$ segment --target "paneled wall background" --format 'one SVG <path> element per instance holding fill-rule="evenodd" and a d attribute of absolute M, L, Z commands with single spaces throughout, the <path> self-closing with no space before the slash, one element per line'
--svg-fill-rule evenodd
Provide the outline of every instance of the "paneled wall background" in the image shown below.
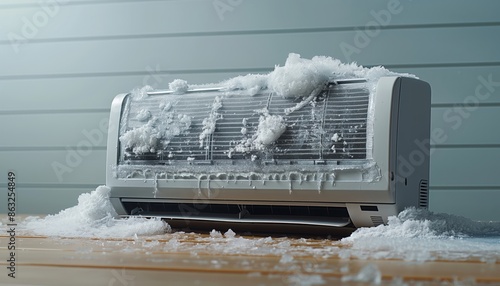
<path fill-rule="evenodd" d="M 431 148 L 430 210 L 456 214 L 479 220 L 500 220 L 500 71 L 500 2 L 493 0 L 475 1 L 453 0 L 314 1 L 300 0 L 168 0 L 161 1 L 117 0 L 2 0 L 0 4 L 0 183 L 0 212 L 5 212 L 7 170 L 15 170 L 17 177 L 18 211 L 25 213 L 54 213 L 76 204 L 78 195 L 105 183 L 106 132 L 104 128 L 112 99 L 117 94 L 148 84 L 158 88 L 166 88 L 172 79 L 181 78 L 191 83 L 215 82 L 240 74 L 269 72 L 277 64 L 283 65 L 288 53 L 294 52 L 308 58 L 317 55 L 326 55 L 368 66 L 383 65 L 392 70 L 413 73 L 432 85 L 432 129 L 440 134 Z"/>

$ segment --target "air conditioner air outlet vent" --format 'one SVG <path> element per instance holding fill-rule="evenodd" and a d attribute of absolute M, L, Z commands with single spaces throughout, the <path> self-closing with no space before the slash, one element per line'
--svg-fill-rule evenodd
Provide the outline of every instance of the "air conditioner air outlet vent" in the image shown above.
<path fill-rule="evenodd" d="M 347 208 L 343 207 L 306 206 L 286 205 L 269 205 L 245 204 L 245 205 L 217 203 L 204 204 L 145 201 L 135 201 L 127 199 L 121 201 L 128 215 L 137 215 L 162 217 L 167 219 L 202 220 L 241 222 L 267 222 L 286 223 L 295 224 L 345 226 L 349 224 L 350 220 Z"/>

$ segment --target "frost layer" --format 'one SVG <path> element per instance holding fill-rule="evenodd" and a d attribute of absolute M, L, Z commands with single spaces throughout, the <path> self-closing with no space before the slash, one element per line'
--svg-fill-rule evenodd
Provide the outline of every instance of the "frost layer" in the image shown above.
<path fill-rule="evenodd" d="M 205 173 L 208 178 L 215 173 L 228 172 L 228 167 L 221 165 L 222 169 L 214 169 L 219 162 L 227 159 L 220 156 L 239 160 L 238 165 L 239 169 L 232 169 L 230 173 L 250 173 L 259 171 L 263 160 L 271 158 L 277 153 L 291 154 L 303 146 L 305 151 L 323 149 L 320 153 L 326 152 L 342 159 L 354 158 L 349 152 L 357 147 L 348 139 L 356 137 L 353 130 L 366 127 L 365 139 L 366 153 L 367 164 L 318 165 L 308 171 L 320 174 L 319 180 L 328 175 L 334 179 L 336 171 L 351 169 L 363 170 L 362 181 L 372 181 L 380 180 L 380 173 L 371 153 L 373 134 L 372 116 L 374 108 L 368 101 L 367 120 L 351 127 L 343 123 L 337 126 L 330 124 L 326 130 L 322 124 L 317 124 L 325 114 L 314 110 L 308 115 L 299 112 L 309 105 L 313 110 L 322 99 L 318 96 L 325 90 L 327 82 L 348 79 L 366 79 L 368 82 L 356 83 L 364 92 L 373 95 L 379 78 L 392 75 L 415 77 L 411 75 L 393 73 L 382 67 L 365 68 L 354 63 L 345 64 L 334 58 L 322 56 L 305 59 L 298 54 L 290 53 L 283 66 L 276 66 L 274 70 L 267 74 L 252 74 L 235 77 L 217 84 L 197 85 L 188 85 L 186 81 L 178 79 L 168 84 L 171 91 L 161 97 L 143 97 L 150 87 L 135 91 L 134 99 L 143 98 L 139 104 L 136 100 L 127 101 L 134 107 L 125 106 L 125 110 L 133 110 L 134 118 L 129 120 L 125 111 L 121 122 L 120 141 L 124 147 L 121 152 L 132 152 L 136 155 L 155 153 L 160 160 L 169 160 L 170 163 L 152 171 L 156 173 L 194 173 L 195 178 Z M 282 168 L 278 165 L 273 167 L 274 173 L 301 172 L 306 170 L 299 166 Z M 141 172 L 139 165 L 132 165 L 137 168 L 126 174 L 131 169 L 125 164 L 119 166 L 119 173 L 131 178 L 135 171 Z M 241 130 L 235 133 L 231 122 L 227 118 L 238 118 L 239 113 L 243 114 Z M 175 94 L 198 88 L 214 88 L 210 91 L 200 91 L 181 96 Z M 301 123 L 308 124 L 311 121 L 313 129 L 296 131 Z M 287 135 L 282 146 L 275 144 L 286 131 Z M 268 97 L 267 101 L 256 96 L 254 101 L 248 98 L 257 94 Z M 283 105 L 283 109 L 272 104 L 274 98 Z M 331 142 L 321 139 L 322 135 L 331 137 Z M 208 102 L 213 96 L 212 91 L 216 92 L 212 102 Z M 146 108 L 155 116 L 148 116 Z M 241 162 L 240 157 L 251 162 Z M 184 166 L 180 171 L 175 165 Z M 337 135 L 332 137 L 334 131 Z"/>
<path fill-rule="evenodd" d="M 135 218 L 117 219 L 117 215 L 109 199 L 109 195 L 110 189 L 105 186 L 99 186 L 94 191 L 80 195 L 78 199 L 78 205 L 64 210 L 54 215 L 49 215 L 44 218 L 34 217 L 29 217 L 22 223 L 21 227 L 38 235 L 51 236 L 74 237 L 129 237 L 137 235 L 152 235 L 163 234 L 170 231 L 170 226 L 163 221 L 158 219 Z"/>
<path fill-rule="evenodd" d="M 128 131 L 118 139 L 124 144 L 125 148 L 132 148 L 133 152 L 137 154 L 142 154 L 150 152 L 155 152 L 157 147 L 158 141 L 162 136 L 159 130 L 153 126 L 153 121 L 149 121 L 148 123 L 142 126 Z"/>
<path fill-rule="evenodd" d="M 168 145 L 170 139 L 181 134 L 188 132 L 191 125 L 191 117 L 184 114 L 179 114 L 174 111 L 169 111 L 168 107 L 163 106 L 165 112 L 159 117 L 153 117 L 145 124 L 139 127 L 126 131 L 123 135 L 119 137 L 120 142 L 127 148 L 130 148 L 136 154 L 153 153 L 157 151 L 160 141 L 165 145 L 161 147 Z"/>

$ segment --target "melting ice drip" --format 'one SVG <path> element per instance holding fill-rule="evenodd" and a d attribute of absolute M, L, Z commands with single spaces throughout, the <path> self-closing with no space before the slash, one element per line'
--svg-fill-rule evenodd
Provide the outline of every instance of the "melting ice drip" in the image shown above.
<path fill-rule="evenodd" d="M 230 188 L 238 185 L 242 182 L 248 182 L 248 187 L 254 189 L 263 188 L 270 182 L 287 182 L 289 193 L 292 193 L 294 189 L 301 186 L 306 182 L 314 182 L 316 191 L 321 194 L 322 187 L 326 184 L 335 185 L 336 173 L 334 172 L 329 173 L 321 172 L 292 172 L 272 173 L 256 172 L 238 173 L 234 172 L 214 173 L 174 172 L 165 172 L 160 168 L 155 169 L 150 166 L 140 166 L 141 170 L 132 169 L 138 166 L 132 167 L 125 166 L 121 168 L 122 174 L 118 176 L 130 179 L 152 179 L 154 184 L 154 190 L 153 192 L 155 199 L 158 192 L 159 187 L 159 182 L 170 183 L 174 183 L 179 180 L 195 182 L 196 187 L 200 197 L 202 190 L 207 190 L 208 197 L 214 196 L 218 189 L 214 190 L 211 186 L 211 182 L 216 181 L 220 181 L 225 182 L 225 188 Z"/>

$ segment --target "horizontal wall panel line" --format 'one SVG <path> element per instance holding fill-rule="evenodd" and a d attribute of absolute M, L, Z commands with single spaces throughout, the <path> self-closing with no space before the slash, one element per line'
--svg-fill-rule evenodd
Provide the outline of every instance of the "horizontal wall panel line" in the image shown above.
<path fill-rule="evenodd" d="M 15 152 L 36 151 L 58 151 L 75 150 L 82 147 L 74 146 L 24 146 L 20 147 L 16 146 L 0 146 L 0 152 Z M 87 151 L 87 146 L 85 146 L 85 152 L 90 151 L 106 151 L 106 147 L 104 146 L 94 146 L 90 147 Z"/>
<path fill-rule="evenodd" d="M 455 63 L 433 63 L 411 64 L 396 64 L 382 65 L 385 67 L 389 69 L 404 68 L 404 69 L 413 68 L 442 68 L 465 67 L 483 67 L 500 66 L 500 62 L 457 62 Z"/>
<path fill-rule="evenodd" d="M 114 4 L 140 2 L 155 2 L 174 1 L 178 0 L 97 0 L 75 1 L 69 1 L 65 0 L 66 3 L 61 4 L 62 6 L 85 5 L 108 4 Z M 53 2 L 49 1 L 44 2 L 38 1 L 33 1 L 33 3 L 28 3 L 10 4 L 0 5 L 0 9 L 7 9 L 28 8 L 37 8 L 43 6 L 48 6 Z"/>
<path fill-rule="evenodd" d="M 465 148 L 463 149 L 470 148 L 476 148 L 474 149 L 483 148 L 500 148 L 500 144 L 438 144 L 434 145 L 431 145 L 431 148 L 436 149 L 445 149 L 449 148 L 452 149 L 456 149 Z"/>
<path fill-rule="evenodd" d="M 462 103 L 434 103 L 436 104 L 431 104 L 431 107 L 434 108 L 444 108 L 463 107 L 470 107 L 472 106 Z M 479 102 L 474 104 L 475 107 L 500 107 L 500 102 Z"/>
<path fill-rule="evenodd" d="M 356 31 L 364 27 L 353 26 L 351 27 L 334 27 L 312 28 L 279 29 L 259 30 L 244 30 L 224 31 L 202 32 L 165 33 L 157 34 L 114 35 L 94 36 L 55 38 L 36 38 L 28 40 L 30 44 L 43 43 L 74 42 L 81 41 L 108 41 L 119 40 L 140 39 L 163 38 L 199 37 L 224 36 L 264 35 L 265 34 L 290 34 L 332 32 L 343 32 Z M 415 29 L 447 28 L 484 27 L 500 26 L 500 22 L 487 22 L 485 23 L 457 23 L 435 24 L 417 24 L 407 25 L 379 26 L 380 30 L 392 30 Z M 13 43 L 9 40 L 1 40 L 0 45 L 10 45 Z"/>
<path fill-rule="evenodd" d="M 91 190 L 94 189 L 101 184 L 98 183 L 92 184 L 64 183 L 59 184 L 55 183 L 21 183 L 23 182 L 17 183 L 16 181 L 16 190 L 17 192 L 21 192 L 23 191 L 19 189 L 26 188 L 33 188 L 48 189 L 46 188 L 55 189 L 68 189 L 66 188 L 89 189 Z M 8 183 L 6 182 L 0 182 L 1 185 L 5 185 Z"/>
<path fill-rule="evenodd" d="M 43 43 L 74 42 L 82 41 L 86 42 L 91 41 L 109 41 L 118 40 L 141 39 L 164 38 L 200 37 L 227 36 L 261 35 L 268 34 L 320 33 L 356 31 L 364 27 L 353 26 L 351 27 L 334 27 L 312 28 L 279 29 L 259 30 L 243 30 L 225 31 L 203 32 L 164 33 L 160 34 L 146 34 L 124 35 L 113 35 L 76 37 L 54 38 L 37 38 L 29 40 L 30 44 Z M 380 30 L 422 29 L 445 28 L 460 28 L 491 27 L 500 26 L 500 22 L 486 22 L 484 23 L 457 23 L 435 24 L 422 24 L 383 26 L 379 26 Z M 2 40 L 0 45 L 11 45 L 12 41 Z"/>
<path fill-rule="evenodd" d="M 115 72 L 86 73 L 64 74 L 52 74 L 42 75 L 38 74 L 28 75 L 18 75 L 0 76 L 0 80 L 33 79 L 42 79 L 65 78 L 80 78 L 95 77 L 108 76 L 106 77 L 115 76 L 145 76 L 154 74 L 157 75 L 183 74 L 212 73 L 260 73 L 269 72 L 273 70 L 273 68 L 268 67 L 266 68 L 248 68 L 226 69 L 203 69 L 181 70 L 170 70 L 156 71 L 152 73 L 148 71 L 137 71 Z"/>
<path fill-rule="evenodd" d="M 432 186 L 432 181 L 430 187 L 431 192 L 433 190 L 472 190 L 470 189 L 477 190 L 500 190 L 500 185 L 496 186 Z"/>
<path fill-rule="evenodd" d="M 0 110 L 0 116 L 3 115 L 27 115 L 38 114 L 42 115 L 45 114 L 49 115 L 54 114 L 65 114 L 86 113 L 109 113 L 111 109 L 107 108 L 103 108 L 101 109 L 78 109 L 56 110 Z"/>
<path fill-rule="evenodd" d="M 12 75 L 0 76 L 0 81 L 5 80 L 45 79 L 70 78 L 106 77 L 135 76 L 145 76 L 152 75 L 151 71 L 141 71 L 104 72 L 88 73 L 47 74 Z M 153 74 L 160 75 L 185 74 L 195 74 L 232 73 L 267 73 L 273 71 L 275 67 L 259 67 L 257 68 L 244 68 L 222 69 L 197 69 L 175 70 L 163 70 L 155 71 Z M 472 62 L 470 63 L 446 63 L 434 64 L 432 63 L 416 64 L 381 65 L 388 69 L 432 68 L 442 68 L 465 67 L 493 67 L 500 66 L 500 62 Z M 365 67 L 369 68 L 373 66 L 368 65 Z"/>
<path fill-rule="evenodd" d="M 138 40 L 142 39 L 165 38 L 199 37 L 224 36 L 237 36 L 252 35 L 275 34 L 306 33 L 329 32 L 338 32 L 353 31 L 357 27 L 328 27 L 326 28 L 282 29 L 260 30 L 253 30 L 225 31 L 203 32 L 193 32 L 173 33 L 151 34 L 120 35 L 89 36 L 83 37 L 48 38 L 38 38 L 29 40 L 29 44 L 44 43 L 74 42 L 83 41 L 87 42 L 90 41 L 102 41 L 125 40 L 135 39 Z M 10 45 L 13 43 L 9 40 L 1 40 L 0 45 Z"/>

